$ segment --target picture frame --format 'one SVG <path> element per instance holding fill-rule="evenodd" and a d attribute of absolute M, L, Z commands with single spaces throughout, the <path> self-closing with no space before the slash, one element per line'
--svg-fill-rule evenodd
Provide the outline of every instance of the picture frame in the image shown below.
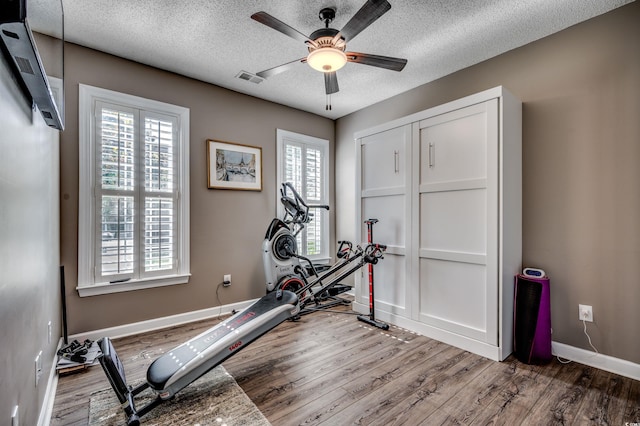
<path fill-rule="evenodd" d="M 207 155 L 208 189 L 223 189 L 257 191 L 262 191 L 262 148 L 258 147 L 223 141 L 207 139 Z"/>

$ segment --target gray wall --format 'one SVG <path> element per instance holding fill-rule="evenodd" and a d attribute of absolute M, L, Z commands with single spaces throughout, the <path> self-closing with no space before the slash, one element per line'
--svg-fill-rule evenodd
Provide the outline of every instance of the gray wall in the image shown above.
<path fill-rule="evenodd" d="M 48 128 L 38 112 L 32 113 L 31 106 L 13 79 L 4 55 L 0 55 L 0 342 L 1 358 L 0 371 L 0 423 L 9 424 L 13 406 L 19 405 L 20 425 L 36 425 L 61 330 L 59 276 L 59 152 L 57 132 Z M 36 388 L 34 359 L 41 350 L 43 359 L 43 376 Z M 52 343 L 48 342 L 48 321 L 52 321 L 53 335 Z"/>
<path fill-rule="evenodd" d="M 69 319 L 69 334 L 94 330 L 217 306 L 216 289 L 225 274 L 232 274 L 232 285 L 219 291 L 221 304 L 244 301 L 262 296 L 265 290 L 261 256 L 261 245 L 268 225 L 276 212 L 276 129 L 280 128 L 329 140 L 333 157 L 334 121 L 265 101 L 68 43 L 65 54 L 65 79 L 67 110 L 67 130 L 62 134 L 61 151 L 61 256 L 67 272 Z M 80 298 L 75 289 L 77 282 L 78 151 L 78 91 L 78 83 L 86 84 L 170 103 L 190 108 L 191 250 L 191 278 L 188 284 L 114 294 Z M 206 139 L 214 139 L 262 147 L 263 160 L 263 191 L 207 190 L 206 157 Z M 330 164 L 330 177 L 334 173 Z"/>
<path fill-rule="evenodd" d="M 338 120 L 336 127 L 336 182 L 349 182 L 353 179 L 355 159 L 354 132 L 502 84 L 523 101 L 523 254 L 525 266 L 542 267 L 551 278 L 553 340 L 576 347 L 590 349 L 578 317 L 578 304 L 592 304 L 595 322 L 587 326 L 594 345 L 605 354 L 640 364 L 640 280 L 636 268 L 640 260 L 640 57 L 640 3 L 634 3 L 423 86 Z M 347 239 L 354 237 L 355 191 L 351 185 L 336 185 L 337 235 Z"/>

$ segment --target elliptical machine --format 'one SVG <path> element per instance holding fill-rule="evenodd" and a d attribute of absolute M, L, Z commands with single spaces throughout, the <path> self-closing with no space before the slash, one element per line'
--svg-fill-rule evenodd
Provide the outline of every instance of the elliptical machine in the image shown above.
<path fill-rule="evenodd" d="M 300 307 L 300 315 L 341 305 L 351 305 L 350 301 L 337 296 L 352 288 L 339 282 L 359 269 L 365 264 L 375 264 L 383 257 L 386 245 L 369 242 L 365 248 L 347 241 L 338 241 L 337 262 L 330 266 L 315 266 L 310 259 L 299 254 L 296 237 L 313 218 L 312 208 L 329 210 L 329 206 L 307 204 L 289 182 L 282 184 L 280 200 L 285 208 L 285 214 L 283 219 L 274 218 L 268 228 L 262 246 L 267 292 L 279 290 L 290 290 L 298 296 Z"/>

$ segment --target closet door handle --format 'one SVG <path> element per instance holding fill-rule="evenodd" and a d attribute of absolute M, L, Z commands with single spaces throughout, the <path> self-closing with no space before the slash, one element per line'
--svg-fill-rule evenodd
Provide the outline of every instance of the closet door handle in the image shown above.
<path fill-rule="evenodd" d="M 435 144 L 433 143 L 429 143 L 428 146 L 428 164 L 430 168 L 433 168 L 435 164 Z"/>
<path fill-rule="evenodd" d="M 399 173 L 399 152 L 398 150 L 394 150 L 394 171 L 395 173 Z"/>

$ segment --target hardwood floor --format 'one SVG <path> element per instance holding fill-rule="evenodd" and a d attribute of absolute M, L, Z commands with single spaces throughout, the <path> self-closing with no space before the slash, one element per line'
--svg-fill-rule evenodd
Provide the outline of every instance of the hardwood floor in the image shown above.
<path fill-rule="evenodd" d="M 562 364 L 555 360 L 546 366 L 525 365 L 512 357 L 499 363 L 393 326 L 388 332 L 371 328 L 350 315 L 318 311 L 295 322 L 285 322 L 222 364 L 273 425 L 448 425 L 452 424 L 559 425 L 623 425 L 627 422 L 640 422 L 640 382 L 576 363 Z M 148 365 L 161 354 L 218 322 L 214 319 L 114 340 L 114 344 L 125 366 L 129 383 L 143 381 Z M 85 425 L 87 421 L 89 396 L 92 392 L 109 386 L 100 367 L 96 366 L 82 373 L 60 377 L 51 425 Z"/>

